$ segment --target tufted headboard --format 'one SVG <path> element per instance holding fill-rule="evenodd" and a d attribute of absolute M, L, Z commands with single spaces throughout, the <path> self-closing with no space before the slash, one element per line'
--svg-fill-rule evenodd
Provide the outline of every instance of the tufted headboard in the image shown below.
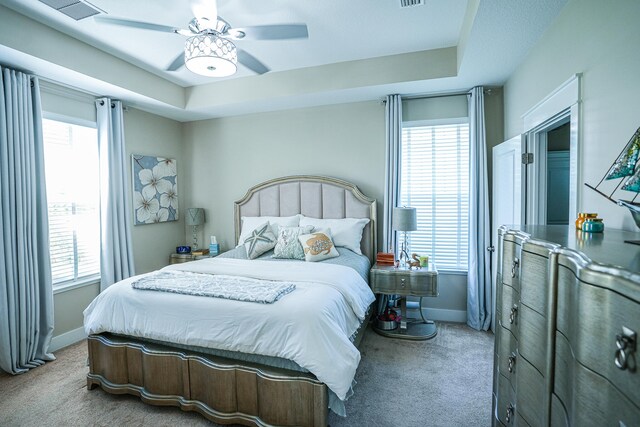
<path fill-rule="evenodd" d="M 377 249 L 376 201 L 364 195 L 355 185 L 343 180 L 329 177 L 302 175 L 274 179 L 257 185 L 249 189 L 243 198 L 235 202 L 235 239 L 237 244 L 241 229 L 241 218 L 245 216 L 290 216 L 298 214 L 302 214 L 308 217 L 329 219 L 348 218 L 367 218 L 371 221 L 365 226 L 361 243 L 361 250 L 373 264 Z"/>

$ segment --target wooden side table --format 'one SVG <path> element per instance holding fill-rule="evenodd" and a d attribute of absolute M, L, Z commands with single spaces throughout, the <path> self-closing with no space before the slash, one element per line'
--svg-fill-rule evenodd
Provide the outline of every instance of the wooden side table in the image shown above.
<path fill-rule="evenodd" d="M 407 296 L 428 297 L 438 297 L 437 279 L 438 273 L 436 267 L 433 263 L 429 263 L 428 267 L 417 269 L 396 268 L 392 266 L 384 266 L 374 265 L 370 272 L 371 287 L 374 293 L 389 295 L 400 295 L 401 319 L 399 327 L 393 330 L 384 330 L 379 328 L 374 324 L 374 330 L 383 336 L 415 340 L 425 340 L 433 338 L 438 334 L 435 322 L 423 318 L 421 304 L 418 308 L 421 314 L 421 320 L 407 321 Z"/>

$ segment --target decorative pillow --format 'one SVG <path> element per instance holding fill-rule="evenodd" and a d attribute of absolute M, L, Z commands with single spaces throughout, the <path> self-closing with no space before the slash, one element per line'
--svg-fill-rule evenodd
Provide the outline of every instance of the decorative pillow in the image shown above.
<path fill-rule="evenodd" d="M 300 235 L 298 238 L 302 246 L 305 256 L 305 260 L 311 262 L 321 261 L 327 259 L 339 256 L 339 254 L 331 238 L 331 231 L 328 229 L 324 231 L 320 231 L 309 234 Z"/>
<path fill-rule="evenodd" d="M 315 227 L 315 229 L 323 229 L 330 228 L 335 246 L 344 247 L 358 254 L 362 254 L 360 246 L 361 242 L 363 229 L 370 220 L 366 218 L 323 219 L 313 218 L 302 216 L 299 222 L 299 226 L 305 226 L 310 225 Z"/>
<path fill-rule="evenodd" d="M 242 246 L 247 238 L 255 229 L 266 221 L 270 223 L 274 233 L 277 237 L 279 226 L 297 227 L 299 222 L 300 214 L 287 217 L 274 217 L 270 216 L 256 217 L 241 217 L 241 231 L 237 247 Z"/>
<path fill-rule="evenodd" d="M 313 226 L 297 227 L 284 227 L 284 226 L 279 229 L 277 241 L 274 250 L 273 258 L 305 260 L 305 254 L 301 245 L 298 239 L 300 235 L 309 233 L 313 230 Z"/>
<path fill-rule="evenodd" d="M 254 259 L 273 248 L 276 243 L 276 237 L 268 221 L 264 223 L 252 231 L 252 232 L 245 240 L 244 245 L 249 259 Z"/>

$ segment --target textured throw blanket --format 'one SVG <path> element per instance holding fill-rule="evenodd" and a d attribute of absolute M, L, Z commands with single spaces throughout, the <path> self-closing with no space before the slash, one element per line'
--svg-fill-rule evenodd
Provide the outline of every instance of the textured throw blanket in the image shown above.
<path fill-rule="evenodd" d="M 273 303 L 296 288 L 295 284 L 288 282 L 280 282 L 237 276 L 198 273 L 181 271 L 161 271 L 145 276 L 133 282 L 131 286 L 135 289 L 160 291 L 191 295 L 212 297 L 267 304 Z"/>

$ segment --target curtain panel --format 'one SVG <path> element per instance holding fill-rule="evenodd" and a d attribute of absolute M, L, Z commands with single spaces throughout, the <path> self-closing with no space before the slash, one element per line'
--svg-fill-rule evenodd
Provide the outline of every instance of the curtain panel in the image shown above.
<path fill-rule="evenodd" d="M 490 268 L 491 260 L 486 250 L 490 245 L 490 227 L 487 170 L 486 140 L 483 87 L 475 87 L 470 91 L 469 112 L 470 127 L 469 136 L 470 141 L 469 212 L 469 259 L 467 281 L 467 322 L 470 327 L 479 330 L 487 330 L 491 327 L 492 305 L 491 273 Z"/>
<path fill-rule="evenodd" d="M 96 99 L 98 137 L 100 164 L 101 206 L 101 283 L 100 287 L 102 291 L 112 284 L 135 274 L 131 234 L 132 212 L 131 203 L 127 196 L 131 189 L 128 182 L 128 174 L 124 130 L 123 110 L 121 102 L 107 98 Z"/>
<path fill-rule="evenodd" d="M 396 94 L 386 96 L 385 112 L 386 138 L 385 175 L 383 227 L 382 252 L 391 251 L 395 253 L 397 244 L 396 234 L 392 227 L 393 208 L 398 206 L 400 189 L 400 170 L 402 127 L 402 101 L 401 96 Z"/>
<path fill-rule="evenodd" d="M 49 351 L 53 330 L 53 298 L 49 246 L 48 213 L 46 194 L 42 119 L 39 83 L 37 78 L 12 69 L 0 67 L 0 369 L 12 374 L 20 374 L 56 358 Z"/>

